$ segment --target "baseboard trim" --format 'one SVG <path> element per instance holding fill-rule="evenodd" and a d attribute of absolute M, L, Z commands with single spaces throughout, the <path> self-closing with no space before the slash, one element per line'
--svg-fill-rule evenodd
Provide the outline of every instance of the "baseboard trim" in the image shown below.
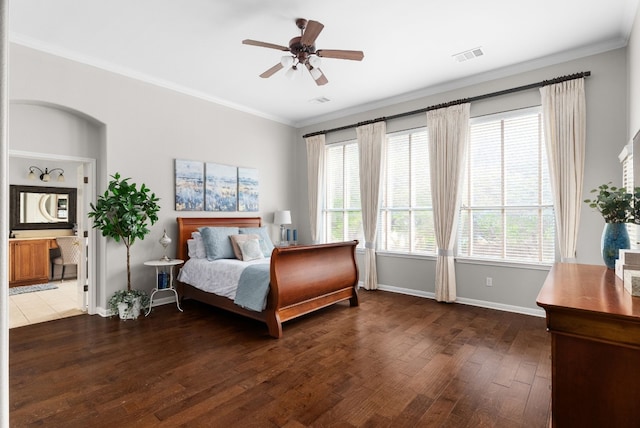
<path fill-rule="evenodd" d="M 503 304 L 494 302 L 458 297 L 455 302 L 462 304 L 515 313 L 545 318 L 545 314 L 544 310 Z M 435 300 L 435 294 L 431 292 L 398 287 L 381 284 L 378 284 L 378 290 L 395 293 L 408 295 Z M 160 299 L 154 299 L 153 307 L 169 304 L 175 304 L 175 297 L 170 296 Z M 96 312 L 99 316 L 106 317 L 110 316 L 110 312 L 103 308 L 97 307 Z M 363 282 L 359 281 L 359 288 L 363 288 Z"/>
<path fill-rule="evenodd" d="M 495 302 L 472 299 L 462 297 L 458 297 L 455 302 L 462 304 L 515 313 L 545 318 L 545 313 L 543 309 L 534 309 L 530 308 L 504 304 Z M 410 289 L 392 286 L 382 284 L 378 284 L 378 289 L 384 291 L 420 297 L 435 300 L 435 294 L 431 292 L 427 292 L 419 290 Z M 363 286 L 361 282 L 359 286 Z"/>

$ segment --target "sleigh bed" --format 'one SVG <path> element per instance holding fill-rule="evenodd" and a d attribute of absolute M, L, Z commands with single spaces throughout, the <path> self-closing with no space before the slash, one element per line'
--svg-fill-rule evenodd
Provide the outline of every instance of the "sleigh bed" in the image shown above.
<path fill-rule="evenodd" d="M 260 312 L 249 310 L 237 305 L 230 298 L 207 292 L 181 281 L 177 281 L 177 289 L 181 299 L 192 299 L 242 315 L 266 323 L 270 335 L 275 338 L 282 337 L 282 323 L 341 301 L 349 300 L 351 306 L 358 306 L 357 286 L 358 282 L 358 270 L 355 258 L 356 241 L 305 246 L 275 247 L 271 255 L 269 271 L 270 284 L 266 301 L 266 308 Z M 255 228 L 261 226 L 261 218 L 257 217 L 227 218 L 197 218 L 177 217 L 179 236 L 177 254 L 177 258 L 186 261 L 190 258 L 187 241 L 192 238 L 192 233 L 203 227 L 226 227 Z"/>

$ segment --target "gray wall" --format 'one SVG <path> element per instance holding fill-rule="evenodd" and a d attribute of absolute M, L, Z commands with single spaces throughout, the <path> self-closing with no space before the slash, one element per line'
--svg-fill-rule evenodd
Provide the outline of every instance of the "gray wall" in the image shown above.
<path fill-rule="evenodd" d="M 607 182 L 620 183 L 622 172 L 617 156 L 627 141 L 627 80 L 626 49 L 618 49 L 588 57 L 513 75 L 503 78 L 390 106 L 329 121 L 300 129 L 296 147 L 298 194 L 297 216 L 301 222 L 308 218 L 308 207 L 306 197 L 306 151 L 302 136 L 307 133 L 355 123 L 365 120 L 414 110 L 448 101 L 470 97 L 587 70 L 592 71 L 592 76 L 586 79 L 587 123 L 587 146 L 585 170 L 585 198 L 590 189 Z M 543 314 L 534 302 L 548 271 L 548 266 L 530 266 L 494 263 L 477 263 L 458 261 L 456 265 L 458 297 L 461 302 L 537 314 Z M 434 292 L 435 261 L 433 257 L 407 257 L 379 254 L 377 264 L 380 284 L 412 294 L 431 296 Z M 602 264 L 599 248 L 603 222 L 599 214 L 583 206 L 578 242 L 578 259 L 579 263 Z M 471 117 L 541 104 L 538 89 L 472 103 Z M 393 131 L 426 125 L 426 115 L 417 115 L 388 123 L 388 130 Z M 355 129 L 327 135 L 327 141 L 341 141 L 355 138 Z M 300 225 L 303 240 L 308 240 L 308 221 Z M 486 277 L 493 277 L 493 287 L 486 287 Z"/>
<path fill-rule="evenodd" d="M 173 207 L 174 187 L 173 162 L 175 158 L 209 161 L 260 169 L 260 215 L 270 224 L 274 210 L 292 208 L 293 226 L 299 228 L 301 242 L 309 242 L 308 212 L 306 184 L 306 150 L 301 136 L 305 133 L 416 109 L 444 102 L 517 86 L 579 71 L 590 70 L 593 75 L 586 80 L 587 102 L 587 147 L 585 192 L 603 182 L 621 182 L 621 171 L 617 156 L 628 137 L 627 51 L 621 49 L 421 98 L 295 130 L 287 126 L 165 89 L 17 45 L 11 45 L 10 98 L 16 101 L 59 106 L 85 115 L 105 128 L 98 150 L 98 192 L 103 190 L 109 174 L 119 172 L 151 187 L 162 199 L 160 219 L 148 239 L 137 244 L 133 250 L 133 281 L 136 288 L 149 289 L 153 287 L 153 277 L 141 262 L 161 255 L 162 250 L 157 241 L 165 228 L 171 236 L 176 237 L 175 216 L 196 216 L 209 213 L 176 212 Z M 457 267 L 459 301 L 506 309 L 541 314 L 534 302 L 549 267 L 459 262 Z M 429 257 L 412 257 L 381 254 L 378 259 L 379 283 L 400 291 L 429 297 L 434 291 L 434 259 Z M 107 296 L 123 286 L 125 280 L 124 247 L 110 242 L 102 247 L 98 305 L 104 307 Z M 603 222 L 599 215 L 585 207 L 580 230 L 578 260 L 582 263 L 600 264 L 599 243 Z M 470 112 L 475 116 L 540 104 L 539 91 L 533 90 L 474 103 Z M 389 131 L 425 126 L 423 114 L 388 123 Z M 354 138 L 355 130 L 328 135 L 329 142 Z M 493 288 L 485 287 L 486 276 L 493 277 Z M 78 147 L 66 147 L 65 153 L 76 151 Z"/>
<path fill-rule="evenodd" d="M 174 159 L 200 160 L 259 169 L 260 176 L 260 211 L 256 213 L 234 213 L 230 215 L 262 216 L 264 223 L 271 223 L 273 211 L 291 208 L 294 198 L 294 189 L 290 166 L 293 162 L 295 134 L 291 127 L 159 87 L 18 45 L 12 44 L 10 48 L 10 99 L 15 102 L 51 106 L 80 113 L 96 123 L 103 124 L 104 134 L 98 143 L 102 146 L 89 151 L 65 141 L 65 130 L 54 125 L 47 130 L 58 135 L 54 144 L 44 141 L 21 141 L 17 139 L 10 144 L 11 150 L 31 150 L 43 152 L 98 156 L 98 193 L 102 193 L 111 174 L 118 172 L 138 183 L 146 183 L 161 199 L 160 218 L 145 241 L 138 241 L 132 249 L 132 283 L 135 288 L 150 290 L 154 283 L 153 271 L 143 265 L 143 261 L 161 257 L 163 248 L 157 243 L 165 228 L 174 241 L 168 254 L 174 254 L 177 235 L 176 216 L 214 216 L 222 214 L 205 212 L 177 212 L 174 208 Z M 97 306 L 104 309 L 107 298 L 116 290 L 126 286 L 125 247 L 99 237 Z M 45 126 L 47 121 L 40 123 L 34 119 L 32 126 Z"/>

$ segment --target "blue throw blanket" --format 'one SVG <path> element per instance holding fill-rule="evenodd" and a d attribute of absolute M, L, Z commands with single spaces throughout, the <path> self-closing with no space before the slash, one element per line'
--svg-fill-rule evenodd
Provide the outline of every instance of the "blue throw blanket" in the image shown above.
<path fill-rule="evenodd" d="M 239 280 L 234 303 L 244 308 L 255 311 L 260 312 L 266 308 L 267 296 L 269 291 L 270 277 L 270 264 L 257 264 L 248 266 L 242 273 Z"/>

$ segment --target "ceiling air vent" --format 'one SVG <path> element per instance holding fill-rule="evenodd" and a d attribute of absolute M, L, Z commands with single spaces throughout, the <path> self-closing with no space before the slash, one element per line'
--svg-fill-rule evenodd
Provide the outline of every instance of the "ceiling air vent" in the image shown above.
<path fill-rule="evenodd" d="M 331 100 L 323 96 L 319 96 L 321 97 L 314 98 L 309 100 L 310 103 L 317 104 L 322 104 L 330 101 Z"/>
<path fill-rule="evenodd" d="M 476 48 L 472 49 L 459 53 L 452 55 L 454 59 L 458 62 L 462 62 L 476 58 L 481 56 L 484 55 L 484 51 L 483 53 L 481 46 Z"/>

